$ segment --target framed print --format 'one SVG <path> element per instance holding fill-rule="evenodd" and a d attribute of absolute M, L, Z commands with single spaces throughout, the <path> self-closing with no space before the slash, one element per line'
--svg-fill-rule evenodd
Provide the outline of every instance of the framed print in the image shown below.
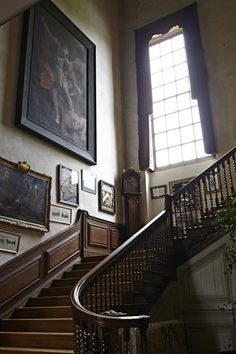
<path fill-rule="evenodd" d="M 189 182 L 194 178 L 192 177 L 190 178 L 186 178 L 174 181 L 169 182 L 169 189 L 170 195 L 172 195 L 176 193 L 177 192 Z"/>
<path fill-rule="evenodd" d="M 196 185 L 193 189 L 187 190 L 182 199 L 178 200 L 178 205 L 179 209 L 188 207 L 195 208 L 199 208 L 200 203 L 200 199 L 198 187 Z M 194 178 L 192 176 L 191 178 L 187 178 L 179 180 L 169 182 L 170 195 L 174 195 L 176 193 L 189 182 Z"/>
<path fill-rule="evenodd" d="M 22 170 L 19 167 L 22 163 L 17 164 L 0 158 L 0 221 L 9 223 L 15 225 L 45 231 L 49 231 L 49 219 L 50 199 L 51 177 L 41 174 L 30 169 L 28 171 Z"/>
<path fill-rule="evenodd" d="M 22 53 L 18 94 L 17 126 L 36 134 L 40 137 L 68 151 L 85 160 L 90 164 L 96 164 L 96 134 L 95 81 L 95 46 L 50 0 L 42 0 L 25 13 L 24 20 L 22 44 Z"/>
<path fill-rule="evenodd" d="M 78 176 L 78 172 L 59 164 L 58 169 L 58 188 L 59 202 L 62 203 L 77 206 L 79 205 L 79 191 Z"/>
<path fill-rule="evenodd" d="M 3 230 L 0 229 L 0 251 L 3 251 L 13 253 L 18 253 L 20 240 L 20 236 L 19 234 L 11 233 L 7 231 Z"/>
<path fill-rule="evenodd" d="M 165 185 L 161 185 L 159 186 L 151 187 L 151 195 L 152 199 L 165 197 L 165 196 L 167 192 L 167 186 Z"/>
<path fill-rule="evenodd" d="M 115 214 L 115 186 L 101 180 L 99 182 L 99 209 L 102 211 L 109 212 L 107 213 Z"/>
<path fill-rule="evenodd" d="M 96 194 L 96 178 L 95 174 L 92 173 L 85 170 L 81 170 L 81 189 L 84 191 L 94 194 Z"/>
<path fill-rule="evenodd" d="M 63 207 L 53 204 L 51 204 L 50 213 L 50 221 L 59 223 L 68 224 L 68 225 L 71 224 L 71 216 L 72 210 L 69 208 Z"/>

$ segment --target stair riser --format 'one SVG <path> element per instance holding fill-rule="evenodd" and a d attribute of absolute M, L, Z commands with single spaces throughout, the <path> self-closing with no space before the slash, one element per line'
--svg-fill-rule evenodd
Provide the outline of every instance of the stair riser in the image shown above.
<path fill-rule="evenodd" d="M 0 324 L 0 327 L 1 331 L 17 331 L 22 330 L 20 331 L 41 332 L 49 332 L 53 333 L 54 332 L 73 332 L 73 323 L 72 319 L 64 320 L 63 319 L 53 320 L 49 319 L 49 320 L 44 319 L 40 320 L 41 319 L 33 320 L 30 319 L 26 320 L 22 320 L 18 319 L 18 320 L 11 319 L 9 320 L 2 320 Z"/>
<path fill-rule="evenodd" d="M 85 274 L 87 274 L 89 270 L 85 271 L 87 270 L 83 271 L 78 271 L 74 270 L 76 271 L 69 271 L 64 273 L 63 275 L 63 279 L 66 278 L 77 278 L 78 280 L 82 278 Z"/>
<path fill-rule="evenodd" d="M 58 334 L 24 333 L 19 332 L 10 333 L 2 332 L 0 335 L 0 342 L 2 346 L 10 346 L 17 347 L 17 346 L 38 348 L 42 347 L 47 348 L 70 349 L 74 348 L 73 347 L 73 334 L 64 334 L 58 335 Z"/>
<path fill-rule="evenodd" d="M 58 296 L 60 297 L 43 297 L 31 298 L 28 303 L 27 306 L 31 307 L 46 306 L 70 306 L 71 302 L 70 301 L 70 297 L 68 296 L 62 297 Z"/>
<path fill-rule="evenodd" d="M 42 289 L 41 294 L 40 292 L 40 297 L 57 296 L 62 296 L 67 295 L 69 296 L 73 287 L 74 286 L 69 286 L 71 287 L 64 287 L 60 288 L 54 287 Z"/>
<path fill-rule="evenodd" d="M 57 308 L 49 307 L 45 308 L 44 307 L 40 308 L 25 308 L 17 309 L 14 314 L 12 318 L 72 318 L 72 311 L 70 307 L 65 307 Z"/>
<path fill-rule="evenodd" d="M 57 349 L 53 350 L 51 349 L 47 349 L 29 348 L 25 348 L 4 347 L 0 347 L 0 354 L 74 354 L 74 351 L 65 349 L 61 351 L 62 350 Z"/>

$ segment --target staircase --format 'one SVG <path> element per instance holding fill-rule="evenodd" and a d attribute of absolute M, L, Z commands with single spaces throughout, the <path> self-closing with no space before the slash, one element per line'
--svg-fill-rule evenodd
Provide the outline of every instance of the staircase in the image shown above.
<path fill-rule="evenodd" d="M 47 354 L 56 353 L 73 353 L 73 328 L 72 311 L 70 303 L 70 293 L 73 287 L 79 280 L 99 263 L 104 257 L 97 257 L 84 258 L 83 263 L 75 264 L 72 269 L 65 271 L 62 276 L 58 279 L 53 280 L 50 287 L 43 288 L 39 295 L 30 298 L 26 305 L 16 309 L 10 318 L 0 320 L 0 354 L 17 354 L 28 353 L 26 354 L 41 353 Z"/>
<path fill-rule="evenodd" d="M 167 285 L 171 278 L 175 276 L 176 267 L 185 261 L 189 257 L 198 252 L 203 246 L 215 241 L 219 236 L 214 232 L 211 221 L 215 211 L 220 208 L 228 198 L 236 193 L 236 148 L 234 148 L 215 163 L 181 189 L 173 196 L 167 196 L 165 209 L 144 227 L 104 259 L 100 258 L 85 259 L 83 263 L 74 265 L 72 269 L 65 271 L 62 277 L 54 280 L 50 287 L 42 289 L 39 295 L 30 299 L 24 307 L 17 308 L 9 319 L 3 319 L 0 323 L 0 353 L 64 353 L 89 354 L 93 353 L 120 354 L 125 354 L 129 353 L 130 328 L 136 328 L 140 330 L 141 354 L 148 354 L 146 333 L 150 318 L 149 314 L 152 307 Z"/>

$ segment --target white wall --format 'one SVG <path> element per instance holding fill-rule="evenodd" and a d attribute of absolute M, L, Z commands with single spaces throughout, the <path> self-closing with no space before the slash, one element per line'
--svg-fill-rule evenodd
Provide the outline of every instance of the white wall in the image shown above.
<path fill-rule="evenodd" d="M 236 38 L 235 34 L 236 12 L 236 2 L 232 0 L 220 1 L 222 0 L 197 0 L 202 40 L 207 68 L 209 76 L 209 90 L 218 156 L 235 146 L 236 128 L 236 107 L 235 103 L 236 91 L 236 66 L 235 62 L 236 52 Z M 134 30 L 159 19 L 190 4 L 194 1 L 188 0 L 131 0 L 127 1 L 123 0 L 122 21 L 122 55 L 123 83 L 122 87 L 124 107 L 124 115 L 126 126 L 127 154 L 127 166 L 133 166 L 138 170 L 138 135 L 136 77 L 135 58 Z M 164 184 L 168 185 L 170 181 L 195 176 L 214 161 L 210 160 L 209 161 L 192 165 L 157 172 L 150 174 L 150 186 L 160 185 Z M 162 208 L 163 200 L 153 200 L 148 204 L 144 201 L 149 199 L 144 197 L 143 200 L 143 221 L 146 221 L 146 216 L 153 217 Z M 151 194 L 148 187 L 143 193 Z"/>
<path fill-rule="evenodd" d="M 22 21 L 21 15 L 0 27 L 0 156 L 14 162 L 26 160 L 33 170 L 43 173 L 52 177 L 51 203 L 57 202 L 56 168 L 59 163 L 78 171 L 85 169 L 96 174 L 97 178 L 116 185 L 117 191 L 117 212 L 115 216 L 98 211 L 98 192 L 95 196 L 81 190 L 81 183 L 79 194 L 79 208 L 87 210 L 91 215 L 112 221 L 121 222 L 120 174 L 125 166 L 124 157 L 125 153 L 122 129 L 120 82 L 119 47 L 118 24 L 118 6 L 116 1 L 102 0 L 69 0 L 65 1 L 55 0 L 55 4 L 61 9 L 96 46 L 96 79 L 97 85 L 96 90 L 97 112 L 97 166 L 91 166 L 61 149 L 27 132 L 15 127 L 15 112 L 18 78 L 18 69 L 20 57 L 20 52 Z M 30 231 L 23 228 L 11 226 L 5 223 L 0 223 L 0 229 L 16 232 L 21 235 L 19 254 L 50 237 L 66 226 L 54 223 L 50 223 L 50 232 L 46 233 L 35 231 Z M 0 251 L 0 265 L 16 256 Z M 73 211 L 73 221 L 76 213 L 76 207 L 72 207 Z"/>

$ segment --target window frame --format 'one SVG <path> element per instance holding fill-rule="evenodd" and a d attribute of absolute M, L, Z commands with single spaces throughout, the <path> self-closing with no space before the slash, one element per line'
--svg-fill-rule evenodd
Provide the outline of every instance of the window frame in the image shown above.
<path fill-rule="evenodd" d="M 151 165 L 150 136 L 150 121 L 149 117 L 152 113 L 152 101 L 151 80 L 149 60 L 149 43 L 152 37 L 156 34 L 163 34 L 168 32 L 172 27 L 177 25 L 183 29 L 185 41 L 187 59 L 188 63 L 192 98 L 198 100 L 200 118 L 202 129 L 205 152 L 212 155 L 216 153 L 215 141 L 208 89 L 208 77 L 204 58 L 197 12 L 197 4 L 195 3 L 143 27 L 139 29 L 135 30 L 135 49 L 137 77 L 138 113 L 139 154 L 139 162 L 140 170 L 145 170 L 150 169 Z"/>

